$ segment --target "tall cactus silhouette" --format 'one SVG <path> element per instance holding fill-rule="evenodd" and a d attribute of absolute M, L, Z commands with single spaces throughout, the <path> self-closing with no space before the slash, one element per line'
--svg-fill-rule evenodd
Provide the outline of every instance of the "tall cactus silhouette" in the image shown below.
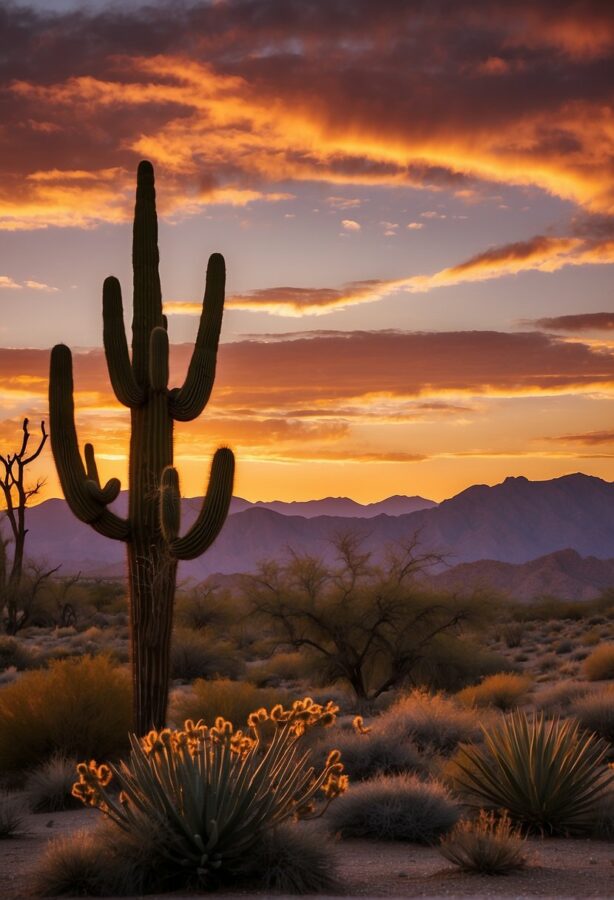
<path fill-rule="evenodd" d="M 202 313 L 194 351 L 182 388 L 168 389 L 169 346 L 166 319 L 162 312 L 153 165 L 145 160 L 138 165 L 133 240 L 134 291 L 133 296 L 132 355 L 130 359 L 124 325 L 120 284 L 116 278 L 108 276 L 103 285 L 103 341 L 111 383 L 119 401 L 131 410 L 128 517 L 122 518 L 108 508 L 120 493 L 120 480 L 113 478 L 101 486 L 92 444 L 86 444 L 81 458 L 74 419 L 72 359 L 69 347 L 59 344 L 51 352 L 49 397 L 51 445 L 64 495 L 73 513 L 99 533 L 127 544 L 130 601 L 131 637 L 135 729 L 141 734 L 165 723 L 168 694 L 170 644 L 178 560 L 192 559 L 203 553 L 216 538 L 226 518 L 232 494 L 235 459 L 230 449 L 218 448 L 213 458 L 208 487 L 199 516 L 184 536 L 180 536 L 180 498 L 178 473 L 173 467 L 173 422 L 194 420 L 204 409 L 213 387 L 224 300 L 225 264 L 222 255 L 215 253 L 209 259 Z"/>

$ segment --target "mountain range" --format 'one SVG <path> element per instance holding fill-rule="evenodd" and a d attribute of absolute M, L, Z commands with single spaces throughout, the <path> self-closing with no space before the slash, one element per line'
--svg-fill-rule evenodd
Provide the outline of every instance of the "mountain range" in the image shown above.
<path fill-rule="evenodd" d="M 443 581 L 455 572 L 466 584 L 470 574 L 458 564 L 481 563 L 473 574 L 505 591 L 511 583 L 525 596 L 542 583 L 536 570 L 547 568 L 559 575 L 559 584 L 569 583 L 577 595 L 614 582 L 609 573 L 614 555 L 614 483 L 578 473 L 546 481 L 530 481 L 523 477 L 509 478 L 495 486 L 475 485 L 439 504 L 417 497 L 394 497 L 364 507 L 344 497 L 294 504 L 276 502 L 253 504 L 235 497 L 228 520 L 216 542 L 202 558 L 181 565 L 180 576 L 201 579 L 212 573 L 233 573 L 253 571 L 261 560 L 284 557 L 289 548 L 332 561 L 335 553 L 330 541 L 347 530 L 356 531 L 375 558 L 382 558 L 386 545 L 406 541 L 418 534 L 421 548 L 435 550 L 445 556 L 447 564 L 438 577 Z M 62 573 L 80 570 L 85 574 L 123 575 L 125 554 L 121 544 L 101 537 L 73 517 L 64 500 L 52 499 L 28 510 L 28 555 L 33 558 L 62 563 Z M 195 498 L 182 500 L 184 529 L 194 519 L 202 501 Z M 566 559 L 576 574 L 566 582 L 560 575 Z M 119 513 L 125 509 L 127 495 L 120 496 L 115 507 Z M 525 564 L 555 555 L 532 570 Z M 525 567 L 519 574 L 500 564 Z M 562 550 L 576 553 L 573 559 L 560 554 Z M 579 566 L 577 558 L 596 558 Z M 595 574 L 600 560 L 609 564 Z"/>

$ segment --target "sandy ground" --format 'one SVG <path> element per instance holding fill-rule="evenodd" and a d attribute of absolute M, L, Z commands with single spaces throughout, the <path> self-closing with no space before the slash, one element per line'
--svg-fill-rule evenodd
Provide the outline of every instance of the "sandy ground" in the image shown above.
<path fill-rule="evenodd" d="M 614 898 L 614 842 L 589 840 L 550 840 L 529 841 L 530 866 L 525 872 L 498 878 L 460 874 L 433 849 L 410 844 L 360 841 L 345 841 L 338 844 L 339 874 L 347 897 L 506 898 Z M 0 897 L 4 900 L 26 900 L 30 895 L 30 874 L 47 842 L 55 837 L 88 827 L 100 814 L 93 809 L 52 814 L 29 815 L 25 820 L 23 834 L 0 841 Z M 167 900 L 183 900 L 196 894 L 175 893 L 162 895 Z M 223 893 L 224 900 L 247 896 L 251 894 Z"/>

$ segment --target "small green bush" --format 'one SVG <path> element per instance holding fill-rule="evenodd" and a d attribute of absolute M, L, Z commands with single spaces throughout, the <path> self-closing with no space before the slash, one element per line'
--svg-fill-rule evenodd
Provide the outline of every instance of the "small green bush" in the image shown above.
<path fill-rule="evenodd" d="M 448 635 L 439 635 L 429 646 L 429 651 L 411 673 L 413 682 L 427 686 L 429 690 L 455 692 L 478 681 L 485 676 L 504 671 L 515 671 L 519 667 L 501 654 L 488 649 L 466 638 L 459 638 Z"/>
<path fill-rule="evenodd" d="M 340 751 L 345 770 L 352 782 L 366 780 L 380 774 L 388 775 L 411 772 L 426 772 L 427 762 L 420 754 L 416 746 L 407 738 L 373 729 L 368 733 L 361 734 L 353 731 L 342 731 L 331 736 L 330 740 L 322 741 L 313 749 L 317 759 L 324 758 L 332 740 L 336 749 Z"/>
<path fill-rule="evenodd" d="M 171 648 L 171 674 L 173 678 L 189 681 L 198 678 L 228 677 L 234 679 L 241 677 L 245 670 L 244 662 L 237 654 L 236 649 L 226 642 L 219 641 L 205 629 L 197 631 L 186 628 L 177 628 L 173 634 Z"/>
<path fill-rule="evenodd" d="M 19 830 L 23 822 L 24 814 L 24 808 L 20 799 L 14 795 L 7 792 L 0 792 L 0 839 L 11 837 Z"/>
<path fill-rule="evenodd" d="M 614 685 L 607 685 L 598 690 L 577 699 L 572 708 L 573 713 L 583 728 L 614 744 Z"/>
<path fill-rule="evenodd" d="M 324 840 L 321 833 L 303 824 L 286 822 L 274 829 L 264 833 L 253 854 L 240 862 L 231 880 L 240 886 L 244 881 L 250 892 L 257 890 L 287 894 L 338 894 L 342 891 L 336 875 L 336 859 L 331 843 Z"/>
<path fill-rule="evenodd" d="M 493 875 L 502 875 L 524 868 L 527 863 L 524 840 L 517 829 L 513 827 L 508 815 L 496 816 L 483 810 L 476 821 L 464 820 L 456 825 L 450 834 L 443 837 L 439 845 L 439 850 L 444 857 L 465 872 Z"/>
<path fill-rule="evenodd" d="M 72 808 L 77 808 L 82 805 L 72 794 L 72 788 L 77 776 L 76 771 L 77 760 L 73 759 L 68 759 L 61 755 L 54 755 L 46 762 L 31 772 L 26 779 L 25 789 L 28 806 L 32 812 L 54 812 Z"/>
<path fill-rule="evenodd" d="M 456 695 L 459 702 L 467 706 L 480 707 L 492 706 L 505 711 L 516 707 L 525 700 L 532 683 L 531 677 L 509 673 L 500 673 L 486 678 L 478 685 L 465 688 Z"/>
<path fill-rule="evenodd" d="M 434 781 L 423 781 L 417 775 L 402 774 L 394 776 L 382 776 L 354 785 L 332 806 L 327 815 L 327 822 L 331 830 L 343 837 L 412 841 L 422 843 L 430 843 L 455 825 L 459 817 L 459 808 L 442 784 Z"/>
<path fill-rule="evenodd" d="M 401 698 L 375 720 L 373 728 L 374 733 L 387 735 L 389 740 L 398 742 L 410 739 L 421 750 L 427 749 L 445 753 L 453 751 L 459 743 L 478 739 L 481 733 L 478 717 L 474 711 L 460 708 L 454 701 L 439 693 L 433 694 L 420 690 L 415 690 Z"/>
<path fill-rule="evenodd" d="M 506 809 L 513 821 L 533 831 L 554 834 L 579 833 L 590 829 L 597 803 L 614 778 L 614 774 L 606 769 L 604 763 L 608 748 L 605 743 L 581 731 L 578 723 L 571 720 L 546 720 L 543 713 L 530 719 L 524 712 L 517 711 L 484 732 L 484 746 L 462 746 L 448 769 L 448 777 L 467 805 L 494 811 Z"/>
<path fill-rule="evenodd" d="M 610 679 L 614 679 L 614 643 L 607 643 L 596 648 L 584 661 L 584 671 L 587 678 L 591 681 L 597 681 Z"/>
<path fill-rule="evenodd" d="M 28 769 L 41 764 L 56 752 L 69 757 L 88 758 L 97 755 L 111 758 L 126 749 L 131 721 L 131 691 L 129 677 L 123 670 L 113 666 L 105 656 L 99 656 L 53 662 L 47 670 L 38 670 L 24 673 L 19 680 L 0 689 L 0 772 Z"/>
<path fill-rule="evenodd" d="M 241 728 L 245 724 L 250 713 L 261 707 L 269 708 L 278 703 L 286 704 L 290 699 L 288 692 L 278 689 L 270 689 L 258 688 L 249 683 L 220 679 L 208 681 L 199 679 L 194 682 L 190 691 L 178 697 L 173 701 L 171 719 L 176 725 L 188 719 L 214 721 L 219 715 Z"/>

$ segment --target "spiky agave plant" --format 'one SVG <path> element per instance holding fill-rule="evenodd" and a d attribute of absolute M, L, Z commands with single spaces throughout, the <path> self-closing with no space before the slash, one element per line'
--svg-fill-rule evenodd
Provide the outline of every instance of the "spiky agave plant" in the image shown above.
<path fill-rule="evenodd" d="M 579 833 L 590 828 L 592 812 L 613 778 L 613 773 L 607 770 L 604 763 L 608 750 L 607 745 L 593 735 L 583 732 L 575 720 L 546 719 L 543 713 L 532 717 L 521 711 L 517 711 L 492 728 L 483 728 L 485 743 L 481 746 L 468 745 L 461 748 L 454 760 L 451 771 L 452 781 L 469 806 L 494 810 L 506 809 L 512 820 L 532 831 L 553 834 Z"/>
<path fill-rule="evenodd" d="M 306 698 L 285 711 L 279 704 L 269 712 L 263 709 L 249 715 L 247 732 L 235 731 L 231 723 L 219 717 L 212 728 L 187 720 L 183 730 L 153 731 L 141 740 L 132 735 L 130 759 L 119 766 L 97 765 L 95 761 L 78 765 L 79 779 L 72 792 L 87 804 L 101 809 L 115 824 L 137 840 L 153 837 L 170 871 L 182 872 L 206 885 L 216 876 L 224 877 L 260 843 L 264 832 L 294 815 L 305 817 L 315 814 L 315 799 L 319 794 L 326 805 L 348 787 L 338 751 L 331 751 L 324 766 L 318 771 L 308 765 L 310 750 L 301 751 L 300 742 L 305 731 L 315 726 L 333 724 L 338 709 L 330 703 L 323 707 Z M 114 775 L 120 789 L 119 797 L 106 789 Z"/>
<path fill-rule="evenodd" d="M 180 501 L 178 473 L 173 466 L 173 422 L 196 419 L 207 404 L 213 386 L 224 301 L 225 267 L 223 256 L 213 253 L 208 262 L 203 309 L 195 348 L 183 387 L 168 390 L 169 348 L 166 318 L 163 314 L 158 264 L 157 223 L 153 166 L 145 160 L 138 166 L 133 241 L 134 294 L 133 298 L 132 355 L 129 354 L 124 325 L 121 291 L 117 278 L 106 278 L 103 288 L 103 341 L 111 384 L 119 401 L 131 410 L 128 518 L 122 518 L 108 507 L 119 495 L 120 481 L 114 477 L 101 486 L 92 444 L 86 444 L 82 460 L 74 420 L 72 361 L 70 349 L 60 343 L 51 352 L 49 395 L 52 451 L 65 498 L 73 513 L 97 532 L 127 544 L 131 627 L 131 654 L 134 696 L 134 727 L 140 735 L 165 724 L 168 695 L 170 643 L 178 560 L 191 560 L 204 552 L 217 536 L 227 516 L 233 487 L 234 457 L 230 449 L 220 447 L 214 455 L 206 498 L 195 523 L 180 537 Z"/>

